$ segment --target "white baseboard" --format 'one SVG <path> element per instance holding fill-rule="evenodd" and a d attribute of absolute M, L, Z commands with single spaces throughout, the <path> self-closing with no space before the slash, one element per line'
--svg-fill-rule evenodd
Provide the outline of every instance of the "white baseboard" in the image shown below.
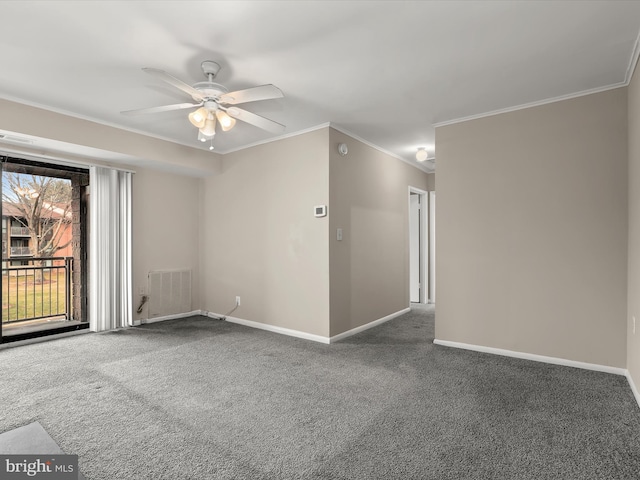
<path fill-rule="evenodd" d="M 169 315 L 156 317 L 148 319 L 141 319 L 139 323 L 143 325 L 145 324 L 154 323 L 174 319 L 185 318 L 187 317 L 198 316 L 202 314 L 201 310 L 196 310 L 189 312 Z"/>
<path fill-rule="evenodd" d="M 267 331 L 304 339 L 326 344 L 330 343 L 330 339 L 326 337 L 286 328 L 243 319 L 235 317 L 223 315 L 211 312 L 208 312 L 207 316 L 211 318 L 220 319 L 224 318 L 225 321 L 263 330 Z"/>
<path fill-rule="evenodd" d="M 332 343 L 336 342 L 353 335 L 374 327 L 389 321 L 410 311 L 410 308 L 406 308 L 404 309 L 386 316 L 361 326 L 352 329 L 337 335 L 330 337 L 328 343 Z"/>
<path fill-rule="evenodd" d="M 498 355 L 558 365 L 584 369 L 619 375 L 627 376 L 627 369 L 588 363 L 559 358 L 526 353 L 476 345 L 435 339 L 433 343 L 438 345 L 469 350 Z"/>
<path fill-rule="evenodd" d="M 640 407 L 640 393 L 637 388 L 629 371 L 627 369 L 626 372 L 626 377 L 628 381 L 635 398 L 637 402 L 639 407 Z"/>
<path fill-rule="evenodd" d="M 327 337 L 308 333 L 291 329 L 271 325 L 230 316 L 226 316 L 212 312 L 201 312 L 206 316 L 217 319 L 224 319 L 229 322 L 263 330 L 313 341 L 325 344 L 330 344 L 348 337 L 386 322 L 401 315 L 410 311 L 410 307 L 373 321 L 365 325 L 355 328 L 332 337 Z"/>

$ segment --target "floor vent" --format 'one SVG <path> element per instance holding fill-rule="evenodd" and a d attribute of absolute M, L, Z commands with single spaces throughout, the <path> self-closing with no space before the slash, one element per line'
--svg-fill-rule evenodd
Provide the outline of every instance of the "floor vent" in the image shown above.
<path fill-rule="evenodd" d="M 191 270 L 168 270 L 166 271 L 155 271 L 149 272 L 148 279 L 149 303 L 149 318 L 186 313 L 191 311 Z"/>

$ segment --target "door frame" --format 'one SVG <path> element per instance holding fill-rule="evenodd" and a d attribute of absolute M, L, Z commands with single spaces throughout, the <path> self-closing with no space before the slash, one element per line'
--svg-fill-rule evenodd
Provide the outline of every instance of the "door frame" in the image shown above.
<path fill-rule="evenodd" d="M 429 252 L 428 248 L 429 243 L 427 234 L 428 230 L 429 192 L 415 187 L 409 186 L 407 199 L 408 203 L 408 219 L 411 223 L 411 194 L 417 194 L 420 199 L 420 207 L 419 246 L 420 266 L 419 281 L 420 285 L 419 298 L 419 304 L 425 304 L 429 302 Z M 411 259 L 410 250 L 410 223 L 407 223 L 407 248 L 409 252 L 409 273 Z M 410 280 L 410 273 L 409 276 L 409 288 L 411 288 Z M 410 298 L 410 290 L 409 293 L 409 304 L 411 304 Z"/>
<path fill-rule="evenodd" d="M 428 216 L 428 227 L 429 231 L 428 240 L 428 255 L 429 259 L 428 268 L 428 285 L 429 283 L 428 292 L 428 303 L 434 304 L 435 302 L 436 278 L 435 280 L 436 238 L 435 228 L 436 218 L 435 216 L 436 212 L 435 204 L 436 200 L 436 191 L 429 191 Z"/>
<path fill-rule="evenodd" d="M 79 330 L 88 329 L 87 288 L 88 283 L 87 272 L 87 266 L 88 244 L 86 235 L 88 226 L 87 208 L 85 195 L 90 173 L 87 168 L 81 165 L 72 165 L 44 157 L 40 158 L 22 154 L 14 155 L 0 150 L 0 173 L 4 174 L 7 169 L 7 163 L 16 167 L 8 170 L 47 177 L 68 179 L 72 186 L 72 202 L 79 202 L 72 210 L 80 221 L 72 224 L 72 229 L 79 228 L 77 238 L 73 237 L 73 242 L 79 241 L 79 245 L 73 248 L 73 262 L 67 266 L 73 268 L 67 288 L 67 313 L 73 312 L 73 317 L 67 318 L 68 323 L 62 323 L 51 328 L 43 328 L 41 324 L 10 335 L 3 331 L 4 324 L 0 324 L 0 343 L 15 342 L 56 334 Z M 74 293 L 70 295 L 74 302 L 69 301 L 69 294 L 72 287 Z M 0 186 L 0 197 L 2 192 L 2 186 Z M 0 300 L 2 295 L 0 291 Z"/>

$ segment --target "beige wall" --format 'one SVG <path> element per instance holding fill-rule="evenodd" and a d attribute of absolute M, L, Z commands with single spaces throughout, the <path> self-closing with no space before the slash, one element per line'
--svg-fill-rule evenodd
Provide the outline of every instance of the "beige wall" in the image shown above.
<path fill-rule="evenodd" d="M 408 185 L 432 190 L 434 177 L 328 128 L 221 156 L 100 124 L 0 99 L 0 129 L 120 154 L 136 173 L 133 179 L 133 269 L 134 307 L 138 307 L 141 289 L 146 289 L 148 271 L 187 268 L 193 270 L 193 308 L 225 314 L 233 308 L 236 294 L 242 297 L 242 305 L 232 316 L 325 337 L 374 321 L 408 306 Z M 329 244 L 336 234 L 329 231 L 330 220 L 345 226 L 345 240 L 341 245 L 353 246 L 348 252 L 333 245 L 331 262 Z M 334 145 L 338 140 L 348 143 L 351 150 L 347 158 L 339 157 Z M 317 219 L 313 215 L 314 205 L 329 205 L 329 217 Z M 332 299 L 330 304 L 330 264 L 333 269 Z M 146 308 L 136 319 L 149 317 Z"/>
<path fill-rule="evenodd" d="M 146 306 L 141 314 L 135 313 L 141 298 L 138 290 L 142 287 L 147 291 L 147 276 L 150 271 L 165 270 L 187 269 L 192 271 L 192 310 L 200 310 L 199 287 L 199 229 L 199 190 L 202 179 L 178 175 L 147 169 L 138 169 L 133 177 L 132 214 L 132 238 L 134 319 L 148 319 L 148 310 Z"/>
<path fill-rule="evenodd" d="M 640 389 L 640 71 L 637 67 L 628 89 L 628 128 L 629 170 L 628 174 L 629 200 L 629 213 L 628 220 L 629 224 L 628 251 L 628 304 L 627 347 L 627 366 L 636 387 Z M 633 333 L 632 316 L 636 317 L 636 331 Z"/>
<path fill-rule="evenodd" d="M 199 256 L 199 205 L 198 190 L 201 180 L 190 175 L 213 173 L 220 170 L 220 156 L 203 151 L 76 118 L 0 99 L 0 129 L 107 151 L 131 157 L 133 163 L 121 166 L 136 170 L 133 179 L 133 229 L 132 236 L 134 319 L 147 318 L 147 308 L 139 315 L 135 312 L 140 300 L 139 288 L 147 288 L 147 273 L 154 270 L 187 268 L 192 270 L 193 292 L 192 305 L 195 310 L 200 308 L 198 280 Z M 21 148 L 26 153 L 42 154 L 41 149 L 37 144 L 30 148 Z"/>
<path fill-rule="evenodd" d="M 627 89 L 622 88 L 609 91 L 443 127 L 436 128 L 436 147 L 438 154 L 438 186 L 436 244 L 437 311 L 436 338 L 440 339 L 617 367 L 626 366 L 627 190 Z"/>
<path fill-rule="evenodd" d="M 231 316 L 326 337 L 329 333 L 329 271 L 328 218 L 315 218 L 313 206 L 329 204 L 328 128 L 224 155 L 221 173 L 204 180 L 201 220 L 202 309 L 224 315 L 235 306 L 235 296 L 240 295 L 242 305 Z"/>
<path fill-rule="evenodd" d="M 330 335 L 334 336 L 397 312 L 409 306 L 409 268 L 408 205 L 409 185 L 427 191 L 429 175 L 333 129 L 330 129 L 329 172 L 330 207 L 329 212 L 329 229 L 331 320 Z M 341 156 L 336 149 L 339 143 L 346 143 L 349 149 L 347 156 Z M 336 241 L 337 228 L 343 228 L 343 241 Z"/>

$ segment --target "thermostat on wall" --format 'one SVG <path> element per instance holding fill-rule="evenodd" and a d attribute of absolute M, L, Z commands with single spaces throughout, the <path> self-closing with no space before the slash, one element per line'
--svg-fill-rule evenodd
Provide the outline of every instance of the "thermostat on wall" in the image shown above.
<path fill-rule="evenodd" d="M 314 213 L 315 217 L 325 217 L 327 214 L 327 206 L 325 205 L 314 206 Z"/>

